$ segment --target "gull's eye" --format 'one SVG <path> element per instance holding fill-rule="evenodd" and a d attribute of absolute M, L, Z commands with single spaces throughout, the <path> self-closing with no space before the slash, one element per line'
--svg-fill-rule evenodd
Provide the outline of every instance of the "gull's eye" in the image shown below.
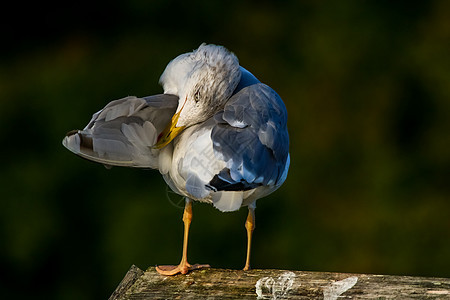
<path fill-rule="evenodd" d="M 194 95 L 194 99 L 197 103 L 200 99 L 200 93 L 198 90 Z"/>

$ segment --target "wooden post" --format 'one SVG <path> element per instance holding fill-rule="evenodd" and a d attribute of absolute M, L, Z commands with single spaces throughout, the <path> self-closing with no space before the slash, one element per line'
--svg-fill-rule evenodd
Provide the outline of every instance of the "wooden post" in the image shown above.
<path fill-rule="evenodd" d="M 145 273 L 137 267 L 132 266 L 109 300 L 140 299 L 323 299 L 327 300 L 346 299 L 384 299 L 388 298 L 405 299 L 450 299 L 450 279 L 444 278 L 432 278 L 405 276 L 355 274 L 339 273 L 291 271 L 283 270 L 252 270 L 248 271 L 216 269 L 204 269 L 192 272 L 186 275 L 164 276 L 157 273 L 154 267 L 149 267 Z"/>

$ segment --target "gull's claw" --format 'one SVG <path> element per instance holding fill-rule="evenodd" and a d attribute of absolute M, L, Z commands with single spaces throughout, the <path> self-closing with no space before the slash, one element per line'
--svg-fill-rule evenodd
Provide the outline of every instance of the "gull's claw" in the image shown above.
<path fill-rule="evenodd" d="M 210 265 L 206 264 L 197 264 L 191 265 L 188 263 L 181 263 L 181 264 L 177 266 L 169 265 L 156 266 L 156 270 L 159 274 L 167 276 L 171 276 L 175 275 L 179 273 L 184 275 L 193 270 L 195 270 L 203 268 L 210 268 Z"/>

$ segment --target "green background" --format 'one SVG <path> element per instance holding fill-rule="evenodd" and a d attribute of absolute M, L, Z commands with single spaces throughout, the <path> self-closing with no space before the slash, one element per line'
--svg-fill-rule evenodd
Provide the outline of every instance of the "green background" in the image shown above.
<path fill-rule="evenodd" d="M 224 45 L 238 56 L 242 65 L 278 92 L 287 106 L 290 137 L 291 168 L 285 184 L 273 195 L 258 201 L 252 263 L 255 268 L 265 268 L 450 277 L 450 115 L 450 1 L 445 1 L 319 1 L 135 1 L 125 1 L 16 4 L 2 10 L 0 73 L 1 198 L 0 203 L 0 295 L 19 298 L 32 296 L 36 299 L 106 299 L 133 263 L 143 269 L 156 264 L 178 263 L 181 255 L 182 231 L 182 199 L 168 190 L 158 171 L 146 171 L 122 168 L 106 170 L 103 166 L 81 160 L 62 147 L 61 141 L 67 131 L 85 126 L 93 113 L 110 101 L 129 95 L 144 96 L 162 92 L 158 80 L 167 63 L 179 54 L 193 50 L 203 42 Z M 222 268 L 242 268 L 245 260 L 245 228 L 246 208 L 234 213 L 221 213 L 209 205 L 195 203 L 188 255 L 191 262 L 206 263 Z"/>

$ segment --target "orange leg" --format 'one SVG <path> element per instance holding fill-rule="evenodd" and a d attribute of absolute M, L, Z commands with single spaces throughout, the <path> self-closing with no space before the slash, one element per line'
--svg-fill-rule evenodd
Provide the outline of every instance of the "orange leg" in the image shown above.
<path fill-rule="evenodd" d="M 191 200 L 186 198 L 186 202 L 183 216 L 184 228 L 184 233 L 183 250 L 181 262 L 178 266 L 157 266 L 156 268 L 157 272 L 163 275 L 175 275 L 179 273 L 183 274 L 187 274 L 189 271 L 202 268 L 208 268 L 211 266 L 207 265 L 201 265 L 197 264 L 193 265 L 190 265 L 187 260 L 187 249 L 189 229 L 191 223 L 192 217 L 192 204 Z"/>
<path fill-rule="evenodd" d="M 248 237 L 247 244 L 247 254 L 245 266 L 243 270 L 246 271 L 251 270 L 250 263 L 251 246 L 252 236 L 253 232 L 255 228 L 255 208 L 251 206 L 249 206 L 249 211 L 248 216 L 246 220 L 245 225 L 247 232 L 247 239 Z"/>

